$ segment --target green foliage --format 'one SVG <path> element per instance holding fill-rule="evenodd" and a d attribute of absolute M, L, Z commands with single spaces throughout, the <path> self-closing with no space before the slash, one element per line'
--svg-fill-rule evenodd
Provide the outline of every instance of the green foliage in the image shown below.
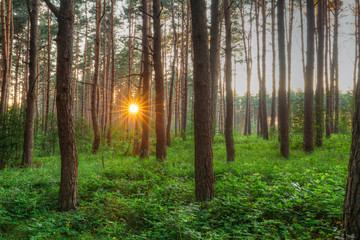
<path fill-rule="evenodd" d="M 193 136 L 188 136 L 187 142 L 175 137 L 168 151 L 168 160 L 163 163 L 157 162 L 152 154 L 148 161 L 134 157 L 124 157 L 121 151 L 103 151 L 100 155 L 79 154 L 79 208 L 75 211 L 63 213 L 57 211 L 57 201 L 60 173 L 60 157 L 38 158 L 34 161 L 41 167 L 30 169 L 5 169 L 0 174 L 0 238 L 11 239 L 249 239 L 308 239 L 313 238 L 332 239 L 339 235 L 343 200 L 349 154 L 350 139 L 349 135 L 334 135 L 329 139 L 325 139 L 323 149 L 316 149 L 312 155 L 305 154 L 292 143 L 291 156 L 288 160 L 281 157 L 278 150 L 279 146 L 277 139 L 266 141 L 253 137 L 234 137 L 237 157 L 234 163 L 227 164 L 225 142 L 223 136 L 216 136 L 214 143 L 214 162 L 216 198 L 212 202 L 203 204 L 194 202 L 194 165 Z"/>
<path fill-rule="evenodd" d="M 19 164 L 22 156 L 24 134 L 23 130 L 25 125 L 25 113 L 24 109 L 21 109 L 15 106 L 6 111 L 0 115 L 0 168 L 6 165 L 11 167 Z"/>

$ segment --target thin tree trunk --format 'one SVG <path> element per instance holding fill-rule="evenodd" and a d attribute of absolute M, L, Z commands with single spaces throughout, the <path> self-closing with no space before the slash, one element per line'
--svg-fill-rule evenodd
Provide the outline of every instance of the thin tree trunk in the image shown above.
<path fill-rule="evenodd" d="M 6 23 L 6 16 L 7 18 L 5 11 L 5 0 L 1 0 L 0 12 L 1 24 L 2 50 L 2 54 L 3 60 L 2 58 L 3 63 L 2 76 L 1 95 L 0 104 L 0 114 L 4 112 L 6 107 L 6 97 L 7 93 L 8 77 L 8 72 L 9 60 L 8 49 L 9 47 L 7 27 L 8 27 Z"/>
<path fill-rule="evenodd" d="M 82 92 L 81 97 L 82 95 L 81 103 L 82 101 L 81 108 L 81 118 L 83 118 L 86 116 L 85 113 L 87 106 L 85 96 L 87 86 L 88 85 L 84 84 L 86 79 L 86 75 L 87 57 L 87 48 L 88 30 L 88 26 L 87 7 L 87 3 L 85 3 L 85 38 L 84 43 L 85 41 L 84 48 L 84 55 L 82 77 L 82 81 L 83 83 L 82 88 Z"/>
<path fill-rule="evenodd" d="M 272 58 L 273 56 L 272 63 L 272 96 L 271 115 L 271 121 L 270 125 L 273 130 L 275 130 L 276 114 L 276 56 L 275 37 L 275 0 L 271 0 L 271 14 L 272 26 L 271 30 L 272 34 L 271 33 L 272 39 Z"/>
<path fill-rule="evenodd" d="M 287 56 L 288 66 L 287 64 L 288 70 L 288 76 L 287 74 L 288 80 L 288 97 L 287 101 L 288 103 L 288 107 L 289 115 L 291 115 L 291 71 L 292 51 L 292 35 L 293 29 L 294 9 L 294 2 L 296 1 L 289 1 L 290 8 L 289 17 L 288 39 L 287 44 Z"/>
<path fill-rule="evenodd" d="M 160 6 L 160 0 L 153 0 L 153 27 L 154 31 L 153 42 L 153 56 L 155 76 L 155 87 L 156 93 L 155 102 L 156 108 L 155 107 L 156 117 L 156 130 L 156 158 L 160 161 L 164 161 L 166 158 L 165 120 L 164 103 L 164 79 L 162 66 L 161 51 L 161 36 L 160 13 L 161 15 Z"/>
<path fill-rule="evenodd" d="M 29 73 L 30 71 L 29 80 L 29 89 L 27 93 L 26 116 L 24 135 L 24 143 L 22 163 L 20 164 L 24 167 L 33 165 L 33 156 L 34 134 L 34 119 L 35 121 L 34 111 L 36 107 L 36 101 L 35 90 L 37 79 L 36 68 L 37 70 L 37 58 L 38 54 L 37 49 L 37 40 L 38 22 L 39 0 L 32 0 L 32 10 L 30 16 L 31 21 L 30 38 L 30 54 Z"/>
<path fill-rule="evenodd" d="M 315 101 L 315 123 L 316 121 L 315 130 L 315 144 L 318 148 L 322 146 L 323 132 L 324 121 L 323 104 L 324 99 L 323 94 L 323 87 L 324 53 L 324 12 L 324 1 L 320 1 L 318 5 L 317 26 L 318 40 L 317 63 L 317 83 Z"/>
<path fill-rule="evenodd" d="M 266 38 L 266 0 L 262 0 L 262 18 L 263 22 L 262 27 L 262 41 L 263 46 L 262 57 L 262 66 L 261 89 L 261 110 L 262 112 L 260 116 L 261 116 L 261 120 L 262 134 L 264 139 L 267 140 L 269 139 L 268 132 L 267 110 L 266 95 L 266 43 L 267 45 Z"/>
<path fill-rule="evenodd" d="M 171 11 L 172 17 L 173 37 L 174 44 L 173 47 L 174 51 L 173 52 L 173 60 L 171 68 L 170 90 L 169 94 L 167 123 L 166 136 L 166 145 L 169 146 L 171 145 L 171 129 L 172 111 L 173 93 L 174 89 L 175 73 L 175 68 L 177 56 L 177 43 L 178 39 L 175 22 L 174 5 L 173 0 L 171 0 Z M 176 105 L 176 100 L 175 103 Z"/>
<path fill-rule="evenodd" d="M 338 23 L 340 4 L 340 0 L 335 0 L 334 28 L 334 38 L 333 57 L 334 79 L 334 115 L 335 113 L 334 120 L 334 133 L 338 133 L 339 131 L 339 114 L 340 116 L 339 107 L 339 76 L 338 55 L 338 31 L 339 21 Z"/>
<path fill-rule="evenodd" d="M 284 0 L 278 0 L 277 6 L 278 12 L 278 16 L 277 20 L 278 24 L 278 38 L 279 60 L 279 92 L 278 96 L 279 102 L 278 117 L 279 121 L 280 143 L 281 145 L 280 150 L 282 157 L 289 157 L 289 134 L 288 113 L 286 97 L 286 67 L 285 50 L 285 46 L 284 15 Z"/>
<path fill-rule="evenodd" d="M 305 94 L 304 107 L 304 127 L 303 148 L 304 152 L 312 152 L 314 149 L 314 142 L 313 137 L 314 133 L 313 126 L 313 89 L 314 55 L 314 28 L 315 24 L 314 3 L 312 0 L 307 0 L 307 53 L 306 66 L 305 87 L 305 91 L 304 96 Z"/>
<path fill-rule="evenodd" d="M 93 125 L 94 135 L 94 139 L 92 147 L 92 153 L 95 154 L 97 153 L 100 145 L 100 135 L 98 123 L 98 112 L 99 108 L 96 108 L 96 104 L 99 100 L 98 91 L 99 66 L 100 62 L 100 37 L 101 15 L 102 10 L 101 5 L 101 0 L 97 0 L 96 3 L 96 25 L 95 48 L 95 53 L 94 74 L 92 86 L 94 88 L 92 89 L 91 108 L 92 121 Z"/>
<path fill-rule="evenodd" d="M 231 18 L 230 13 L 231 15 L 229 0 L 224 0 L 223 3 L 225 21 L 226 41 L 225 58 L 226 92 L 226 109 L 225 130 L 225 134 L 227 157 L 227 161 L 232 163 L 235 159 L 235 152 L 233 136 L 233 124 L 234 126 L 233 117 L 234 113 L 232 85 L 232 48 L 231 43 L 232 39 L 231 32 Z"/>

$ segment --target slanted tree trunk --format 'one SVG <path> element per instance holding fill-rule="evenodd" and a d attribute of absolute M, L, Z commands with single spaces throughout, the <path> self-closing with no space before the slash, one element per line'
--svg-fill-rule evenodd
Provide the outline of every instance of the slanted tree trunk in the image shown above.
<path fill-rule="evenodd" d="M 279 123 L 280 143 L 281 145 L 280 150 L 281 154 L 284 158 L 289 156 L 289 134 L 288 113 L 286 95 L 286 70 L 285 47 L 285 41 L 284 18 L 284 0 L 278 0 L 277 6 L 278 12 L 277 18 L 278 26 L 278 38 L 279 60 L 279 92 L 278 97 L 279 101 L 278 105 L 278 115 Z"/>
<path fill-rule="evenodd" d="M 100 135 L 98 121 L 98 112 L 99 108 L 96 107 L 96 103 L 99 101 L 98 97 L 98 81 L 99 75 L 100 53 L 100 39 L 101 13 L 102 11 L 101 0 L 96 0 L 96 24 L 95 47 L 95 54 L 94 73 L 92 86 L 91 109 L 91 114 L 93 126 L 94 134 L 94 139 L 92 147 L 92 153 L 95 154 L 97 153 L 100 145 Z"/>
<path fill-rule="evenodd" d="M 194 91 L 195 95 L 194 104 L 194 117 L 195 157 L 195 195 L 197 201 L 205 201 L 213 199 L 214 195 L 214 180 L 213 163 L 212 140 L 212 127 L 211 120 L 212 116 L 211 111 L 211 89 L 210 66 L 208 43 L 206 7 L 205 0 L 191 0 L 192 26 L 192 35 L 194 54 Z"/>
<path fill-rule="evenodd" d="M 156 93 L 155 102 L 156 120 L 155 118 L 156 126 L 155 124 L 156 138 L 156 158 L 160 161 L 164 161 L 166 158 L 165 120 L 164 101 L 164 83 L 163 68 L 161 56 L 161 40 L 160 7 L 160 0 L 153 0 L 153 27 L 154 31 L 153 42 L 153 57 L 155 76 L 155 89 Z"/>
<path fill-rule="evenodd" d="M 317 63 L 317 82 L 315 100 L 315 139 L 315 144 L 318 148 L 322 146 L 323 132 L 324 119 L 323 115 L 324 115 L 323 103 L 324 99 L 323 94 L 323 86 L 324 52 L 324 16 L 323 18 L 324 12 L 324 1 L 320 1 L 318 4 L 317 26 L 318 40 Z"/>
<path fill-rule="evenodd" d="M 30 54 L 29 73 L 30 71 L 29 80 L 29 89 L 27 93 L 26 108 L 26 115 L 24 135 L 24 144 L 22 161 L 21 165 L 24 167 L 33 165 L 33 156 L 34 134 L 34 128 L 36 101 L 35 90 L 37 79 L 37 72 L 36 74 L 37 66 L 37 58 L 38 54 L 37 49 L 37 40 L 38 22 L 39 0 L 32 0 L 32 8 L 30 16 L 31 23 L 30 36 Z"/>
<path fill-rule="evenodd" d="M 231 32 L 231 24 L 230 7 L 229 0 L 224 0 L 223 3 L 225 21 L 226 41 L 225 57 L 226 85 L 226 103 L 225 130 L 225 134 L 227 157 L 227 161 L 232 163 L 235 159 L 235 153 L 233 135 L 233 129 L 234 121 L 233 123 L 234 107 L 233 101 L 232 82 L 232 48 L 231 43 L 232 39 Z"/>
<path fill-rule="evenodd" d="M 75 208 L 77 204 L 77 186 L 78 164 L 77 143 L 76 145 L 74 123 L 72 112 L 72 104 L 73 100 L 72 91 L 72 64 L 73 36 L 74 16 L 75 4 L 74 0 L 60 0 L 60 10 L 53 6 L 49 0 L 44 0 L 56 16 L 58 20 L 57 49 L 57 67 L 56 72 L 57 102 L 56 100 L 57 108 L 59 140 L 61 159 L 61 177 L 59 197 L 59 203 L 61 211 L 67 211 Z"/>
<path fill-rule="evenodd" d="M 304 107 L 304 127 L 303 148 L 304 152 L 312 152 L 314 149 L 314 144 L 313 137 L 314 133 L 313 126 L 313 89 L 314 55 L 314 27 L 315 23 L 314 4 L 313 0 L 307 0 L 307 45 L 306 66 L 305 85 L 305 89 L 304 96 L 305 94 Z"/>

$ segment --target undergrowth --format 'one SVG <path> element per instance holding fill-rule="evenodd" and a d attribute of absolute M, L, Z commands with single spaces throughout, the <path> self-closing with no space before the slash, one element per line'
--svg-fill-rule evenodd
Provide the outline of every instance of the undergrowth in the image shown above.
<path fill-rule="evenodd" d="M 0 238 L 5 239 L 332 239 L 340 235 L 341 227 L 342 209 L 350 148 L 350 135 L 334 135 L 329 139 L 325 139 L 323 147 L 317 149 L 311 154 L 304 154 L 301 149 L 301 136 L 294 136 L 291 145 L 291 156 L 288 160 L 280 157 L 278 140 L 265 141 L 255 137 L 235 137 L 236 159 L 235 163 L 227 163 L 224 136 L 216 136 L 214 143 L 215 199 L 211 202 L 201 204 L 196 202 L 194 196 L 194 145 L 190 136 L 186 142 L 176 138 L 168 150 L 166 163 L 156 162 L 154 154 L 147 160 L 141 160 L 136 157 L 125 157 L 122 152 L 107 149 L 97 155 L 79 154 L 79 205 L 76 211 L 64 213 L 58 211 L 57 201 L 60 175 L 60 157 L 37 158 L 35 162 L 37 167 L 30 169 L 6 169 L 0 172 Z"/>

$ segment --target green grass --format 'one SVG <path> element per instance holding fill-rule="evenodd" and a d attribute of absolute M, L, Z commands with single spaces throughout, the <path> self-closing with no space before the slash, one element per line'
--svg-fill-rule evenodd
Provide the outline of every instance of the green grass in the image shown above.
<path fill-rule="evenodd" d="M 279 143 L 275 140 L 265 141 L 255 137 L 235 137 L 236 159 L 235 163 L 227 163 L 224 137 L 217 136 L 214 143 L 215 199 L 211 202 L 203 204 L 195 202 L 194 193 L 194 146 L 191 138 L 185 142 L 176 138 L 168 150 L 168 160 L 164 163 L 157 163 L 153 154 L 149 160 L 140 160 L 134 157 L 126 157 L 115 151 L 106 151 L 95 156 L 88 154 L 79 154 L 79 208 L 75 211 L 63 213 L 57 211 L 57 201 L 60 173 L 60 157 L 42 158 L 35 159 L 38 166 L 32 169 L 7 169 L 0 172 L 0 239 L 311 239 L 332 239 L 339 235 L 341 229 L 342 209 L 347 173 L 347 167 L 350 149 L 350 136 L 338 135 L 324 141 L 324 146 L 310 154 L 303 153 L 301 149 L 302 136 L 292 136 L 291 149 L 291 158 L 285 159 L 279 155 Z M 104 158 L 105 168 L 101 165 Z"/>

